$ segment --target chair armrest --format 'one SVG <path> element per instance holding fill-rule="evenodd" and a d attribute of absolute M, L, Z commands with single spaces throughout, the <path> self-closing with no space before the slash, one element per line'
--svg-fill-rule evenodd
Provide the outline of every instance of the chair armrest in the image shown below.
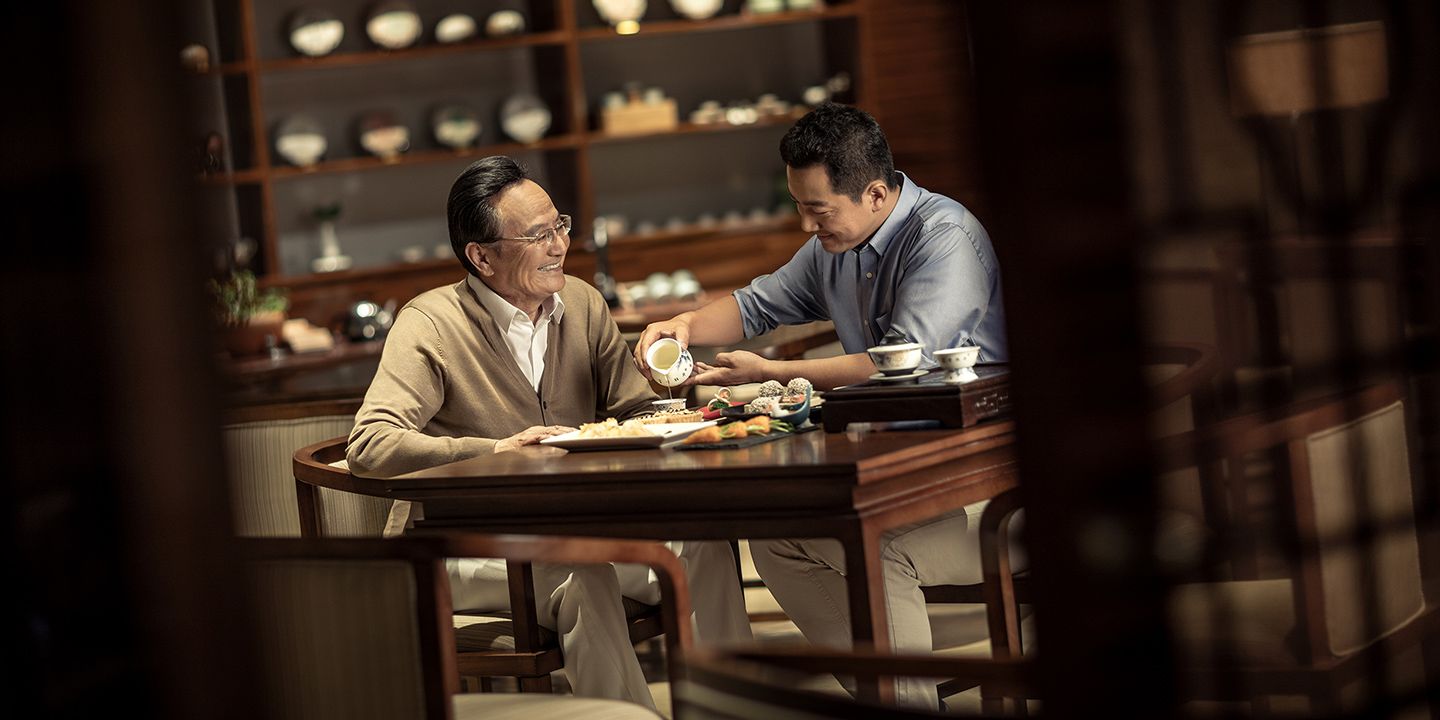
<path fill-rule="evenodd" d="M 1034 696 L 1034 661 L 1020 658 L 1000 659 L 945 657 L 930 655 L 899 655 L 869 650 L 835 650 L 806 647 L 802 648 L 727 648 L 723 651 L 705 650 L 697 651 L 691 661 L 699 666 L 737 661 L 772 666 L 806 673 L 848 675 L 878 675 L 943 678 L 954 678 L 985 685 L 993 691 L 1010 696 Z"/>

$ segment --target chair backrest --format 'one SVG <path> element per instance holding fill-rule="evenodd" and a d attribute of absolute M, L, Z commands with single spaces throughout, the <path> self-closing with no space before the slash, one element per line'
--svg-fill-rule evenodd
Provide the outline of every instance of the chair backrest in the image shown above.
<path fill-rule="evenodd" d="M 289 486 L 292 498 L 302 497 L 308 492 L 313 499 L 314 535 L 321 537 L 361 537 L 378 538 L 384 535 L 393 501 L 364 492 L 366 488 L 373 489 L 383 481 L 359 479 L 350 473 L 345 460 L 346 435 L 327 439 L 291 451 L 291 482 Z M 298 512 L 304 514 L 312 511 L 302 499 Z M 311 534 L 302 526 L 302 534 Z"/>
<path fill-rule="evenodd" d="M 267 717 L 324 720 L 451 718 L 450 699 L 454 692 L 453 643 L 449 629 L 449 600 L 441 551 L 417 540 L 339 540 L 249 539 L 241 541 L 247 557 L 246 576 L 252 591 L 255 625 Z"/>
<path fill-rule="evenodd" d="M 231 490 L 233 514 L 237 534 L 249 537 L 294 537 L 300 534 L 291 463 L 292 455 L 297 448 L 350 431 L 361 400 L 348 400 L 294 403 L 238 408 L 228 410 L 223 433 L 223 440 Z"/>
<path fill-rule="evenodd" d="M 1213 381 L 1219 368 L 1218 355 L 1213 346 L 1190 343 L 1172 343 L 1148 347 L 1142 369 L 1146 376 L 1151 412 L 1149 419 L 1151 436 L 1159 438 L 1191 431 L 1206 418 Z M 1159 479 L 1160 506 L 1166 514 L 1165 521 L 1197 525 L 1217 515 L 1216 498 L 1207 497 L 1207 484 L 1201 467 L 1185 467 L 1162 475 Z"/>
<path fill-rule="evenodd" d="M 1424 610 L 1402 392 L 1396 384 L 1384 384 L 1346 395 L 1298 403 L 1275 413 L 1243 416 L 1194 433 L 1168 438 L 1162 445 L 1162 456 L 1173 469 L 1217 459 L 1223 462 L 1227 483 L 1242 490 L 1270 474 L 1275 478 L 1274 501 L 1295 537 L 1288 561 L 1305 654 L 1313 658 L 1344 656 L 1387 634 Z M 1262 455 L 1278 448 L 1281 455 Z"/>
<path fill-rule="evenodd" d="M 1418 615 L 1424 605 L 1403 403 L 1398 400 L 1347 422 L 1312 433 L 1292 443 L 1291 456 L 1297 503 L 1311 502 L 1312 508 L 1298 508 L 1303 538 L 1309 541 L 1318 569 L 1324 607 L 1310 613 L 1325 620 L 1328 652 L 1336 657 L 1352 653 Z M 1373 531 L 1373 541 L 1364 539 Z"/>

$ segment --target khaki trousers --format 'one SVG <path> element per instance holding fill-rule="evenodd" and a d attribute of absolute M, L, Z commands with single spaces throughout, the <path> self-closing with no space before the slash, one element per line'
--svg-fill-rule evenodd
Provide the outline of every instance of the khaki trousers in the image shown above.
<path fill-rule="evenodd" d="M 932 634 L 921 586 L 976 583 L 982 580 L 978 534 L 980 515 L 986 503 L 979 503 L 939 518 L 889 531 L 881 539 L 882 574 L 885 583 L 891 645 L 897 653 L 928 654 L 933 651 Z M 852 642 L 844 551 L 839 542 L 829 539 L 751 541 L 750 546 L 756 569 L 782 608 L 813 645 L 830 648 L 851 648 Z M 940 705 L 934 678 L 895 678 L 896 702 L 902 706 L 938 710 Z M 853 678 L 839 678 L 849 691 L 854 692 Z M 1012 560 L 1018 568 L 1024 561 L 1017 551 L 1012 551 Z"/>
<path fill-rule="evenodd" d="M 537 563 L 533 566 L 538 622 L 558 633 L 564 658 L 564 671 L 576 695 L 627 700 L 654 710 L 655 706 L 628 635 L 628 625 L 621 599 L 622 595 L 647 604 L 660 603 L 660 587 L 651 569 L 633 565 L 550 565 Z M 696 644 L 750 640 L 752 636 L 729 542 L 676 541 L 665 544 L 678 556 L 689 583 L 693 613 L 692 622 Z M 493 611 L 510 609 L 505 561 L 497 559 L 447 559 L 446 563 L 455 611 Z"/>

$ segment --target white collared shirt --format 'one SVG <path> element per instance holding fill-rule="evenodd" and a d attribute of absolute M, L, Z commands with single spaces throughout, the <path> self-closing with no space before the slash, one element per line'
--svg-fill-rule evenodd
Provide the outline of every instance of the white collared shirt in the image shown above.
<path fill-rule="evenodd" d="M 473 275 L 467 275 L 467 281 L 483 305 L 495 320 L 518 366 L 537 393 L 544 372 L 550 323 L 559 323 L 564 313 L 564 304 L 558 294 L 553 294 L 542 303 L 540 319 L 532 323 L 527 313 L 511 304 Z"/>

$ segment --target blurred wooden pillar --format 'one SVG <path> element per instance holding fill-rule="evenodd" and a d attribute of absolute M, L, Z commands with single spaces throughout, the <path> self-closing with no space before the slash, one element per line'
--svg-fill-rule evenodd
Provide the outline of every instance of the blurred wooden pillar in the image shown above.
<path fill-rule="evenodd" d="M 12 563 L 5 595 L 6 649 L 14 652 L 8 705 L 14 717 L 88 717 L 135 711 L 157 718 L 255 718 L 243 599 L 228 551 L 229 521 L 222 473 L 200 241 L 190 219 L 192 186 L 181 163 L 188 143 L 179 128 L 183 83 L 178 62 L 180 2 L 103 3 L 59 1 L 6 3 L 0 13 L 0 52 L 13 74 L 1 125 L 7 143 L 0 176 L 0 235 L 6 239 L 0 305 L 5 314 L 0 371 L 5 393 L 0 449 L 4 462 L 5 557 Z"/>
<path fill-rule="evenodd" d="M 1036 589 L 1036 617 L 1043 648 L 1037 656 L 1045 715 L 1060 717 L 1167 717 L 1176 713 L 1171 653 L 1163 614 L 1164 586 L 1156 565 L 1154 503 L 1140 366 L 1139 301 L 1137 273 L 1138 217 L 1130 194 L 1117 23 L 1111 4 L 1048 0 L 1022 3 L 970 2 L 982 171 L 993 210 L 986 221 L 1003 266 L 1028 544 Z"/>

